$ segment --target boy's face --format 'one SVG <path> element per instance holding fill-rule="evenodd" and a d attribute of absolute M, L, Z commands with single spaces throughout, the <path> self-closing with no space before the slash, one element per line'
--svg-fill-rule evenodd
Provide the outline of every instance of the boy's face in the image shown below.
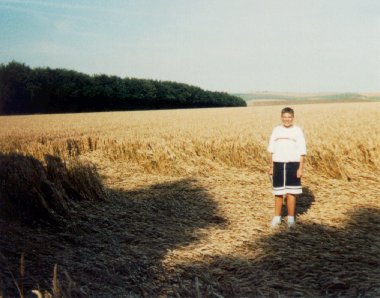
<path fill-rule="evenodd" d="M 288 113 L 283 113 L 281 116 L 281 118 L 282 122 L 285 127 L 289 127 L 293 125 L 294 116 L 292 114 Z"/>

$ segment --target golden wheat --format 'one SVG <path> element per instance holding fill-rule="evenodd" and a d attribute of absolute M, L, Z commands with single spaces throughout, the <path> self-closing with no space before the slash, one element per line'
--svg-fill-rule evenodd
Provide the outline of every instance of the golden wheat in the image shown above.
<path fill-rule="evenodd" d="M 80 285 L 89 286 L 83 290 L 89 295 L 132 296 L 222 297 L 239 296 L 375 296 L 379 293 L 376 265 L 378 261 L 378 219 L 380 207 L 378 193 L 380 162 L 379 134 L 380 103 L 339 103 L 339 104 L 296 105 L 296 123 L 302 127 L 306 137 L 308 150 L 304 180 L 305 192 L 299 199 L 297 219 L 298 229 L 292 232 L 281 229 L 276 232 L 268 231 L 268 224 L 273 213 L 273 203 L 267 174 L 269 157 L 266 149 L 272 128 L 280 122 L 280 106 L 269 106 L 234 108 L 74 114 L 0 117 L 0 151 L 30 155 L 44 163 L 47 154 L 63 159 L 68 168 L 80 162 L 90 161 L 96 165 L 113 200 L 94 204 L 78 212 L 76 220 L 69 225 L 75 236 L 60 232 L 55 236 L 42 231 L 39 237 L 64 241 L 68 254 L 62 257 L 61 247 L 55 253 L 41 243 L 35 266 L 52 259 L 66 269 Z M 21 251 L 25 245 L 4 242 L 0 243 L 10 251 Z M 43 280 L 48 275 L 36 272 L 35 280 Z M 91 279 L 99 276 L 103 278 L 97 283 Z M 88 235 L 93 230 L 99 237 Z M 83 259 L 75 258 L 79 254 Z"/>
<path fill-rule="evenodd" d="M 0 124 L 2 128 L 0 135 L 0 150 L 4 152 L 22 152 L 42 160 L 46 154 L 55 155 L 67 160 L 78 156 L 98 162 L 124 161 L 132 167 L 134 173 L 138 172 L 182 176 L 188 174 L 206 174 L 211 170 L 226 166 L 265 171 L 269 159 L 266 150 L 269 135 L 273 126 L 279 122 L 279 109 L 275 107 L 256 107 L 252 108 L 204 109 L 184 110 L 99 113 L 79 114 L 0 117 Z M 356 169 L 379 170 L 379 103 L 362 103 L 360 104 L 336 104 L 299 106 L 296 110 L 296 121 L 304 129 L 308 144 L 308 166 L 312 172 L 336 178 L 348 178 L 353 175 Z"/>

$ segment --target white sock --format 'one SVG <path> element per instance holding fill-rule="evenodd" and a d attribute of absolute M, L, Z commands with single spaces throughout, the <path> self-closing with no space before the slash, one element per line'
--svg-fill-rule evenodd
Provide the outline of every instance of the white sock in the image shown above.
<path fill-rule="evenodd" d="M 274 216 L 273 219 L 274 222 L 281 222 L 281 216 Z"/>
<path fill-rule="evenodd" d="M 289 223 L 293 223 L 294 221 L 294 216 L 288 216 L 287 220 Z"/>

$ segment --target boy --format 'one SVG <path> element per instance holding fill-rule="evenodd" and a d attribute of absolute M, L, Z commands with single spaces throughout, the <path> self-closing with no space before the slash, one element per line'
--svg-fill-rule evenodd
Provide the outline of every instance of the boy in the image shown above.
<path fill-rule="evenodd" d="M 296 224 L 294 218 L 296 206 L 296 199 L 295 194 L 302 194 L 301 179 L 303 173 L 304 157 L 306 154 L 306 148 L 305 139 L 301 128 L 293 124 L 294 118 L 294 109 L 287 107 L 281 110 L 281 116 L 282 124 L 275 127 L 272 132 L 269 143 L 268 150 L 271 154 L 270 166 L 269 173 L 272 177 L 273 186 L 272 191 L 275 196 L 275 215 L 272 220 L 271 227 L 278 227 L 281 222 L 281 214 L 283 195 L 287 196 L 286 197 L 288 213 L 287 221 L 288 227 L 292 227 Z"/>

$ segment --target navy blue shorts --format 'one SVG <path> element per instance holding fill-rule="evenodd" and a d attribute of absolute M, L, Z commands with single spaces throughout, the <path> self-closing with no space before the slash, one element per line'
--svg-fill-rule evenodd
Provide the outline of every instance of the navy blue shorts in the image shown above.
<path fill-rule="evenodd" d="M 297 178 L 297 171 L 301 162 L 273 162 L 273 184 L 272 191 L 274 195 L 283 195 L 288 193 L 291 194 L 302 194 L 301 178 Z"/>

